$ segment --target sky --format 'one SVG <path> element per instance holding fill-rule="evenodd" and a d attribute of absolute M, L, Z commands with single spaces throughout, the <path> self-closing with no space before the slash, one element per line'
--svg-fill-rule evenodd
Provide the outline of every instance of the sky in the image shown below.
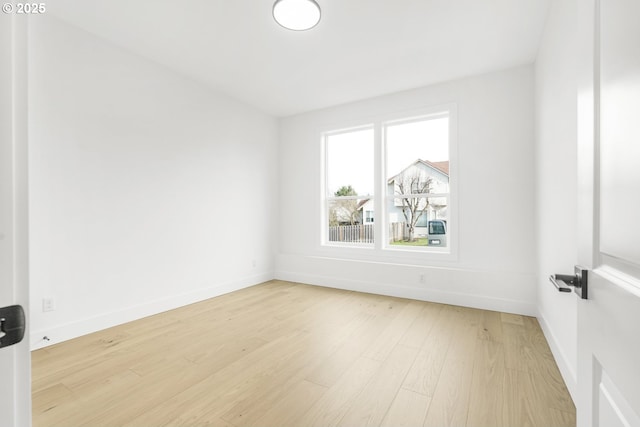
<path fill-rule="evenodd" d="M 328 136 L 327 141 L 327 181 L 329 194 L 334 194 L 337 189 L 345 185 L 351 185 L 360 195 L 373 194 L 374 188 L 374 129 L 365 129 Z M 448 118 L 438 118 L 386 126 L 386 162 L 387 178 L 393 176 L 418 159 L 427 160 L 435 162 L 449 160 L 448 133 Z"/>

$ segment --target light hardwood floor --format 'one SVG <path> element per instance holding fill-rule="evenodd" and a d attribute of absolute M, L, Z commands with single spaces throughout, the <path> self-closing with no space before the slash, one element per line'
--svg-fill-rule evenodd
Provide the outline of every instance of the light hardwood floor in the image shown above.
<path fill-rule="evenodd" d="M 575 426 L 575 408 L 535 318 L 277 281 L 273 281 L 48 347 L 33 353 L 33 419 L 35 427 L 126 426 L 223 426 L 232 427 L 265 426 Z"/>

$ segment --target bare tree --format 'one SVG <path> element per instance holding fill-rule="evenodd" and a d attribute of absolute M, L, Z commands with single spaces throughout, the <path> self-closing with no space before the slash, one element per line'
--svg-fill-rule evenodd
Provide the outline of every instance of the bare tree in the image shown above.
<path fill-rule="evenodd" d="M 412 242 L 415 241 L 415 231 L 416 225 L 421 216 L 426 213 L 430 205 L 428 198 L 420 195 L 431 193 L 434 182 L 432 177 L 417 169 L 404 172 L 397 176 L 395 183 L 395 194 L 399 196 L 402 203 L 402 210 L 405 220 L 408 233 L 408 240 Z"/>
<path fill-rule="evenodd" d="M 329 217 L 330 225 L 338 225 L 348 223 L 354 225 L 360 222 L 358 207 L 358 199 L 348 199 L 346 200 L 336 200 L 330 210 Z M 346 196 L 357 196 L 357 193 L 350 184 L 347 186 L 343 186 L 334 193 L 335 197 Z"/>

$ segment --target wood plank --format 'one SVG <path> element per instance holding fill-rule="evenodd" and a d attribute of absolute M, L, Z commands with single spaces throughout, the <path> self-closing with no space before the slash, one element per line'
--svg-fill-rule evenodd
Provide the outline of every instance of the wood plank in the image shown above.
<path fill-rule="evenodd" d="M 43 414 L 52 410 L 61 405 L 72 402 L 75 398 L 72 391 L 62 384 L 54 384 L 49 387 L 33 393 L 33 399 L 32 412 L 38 414 Z"/>
<path fill-rule="evenodd" d="M 506 419 L 506 425 L 539 426 L 547 426 L 552 425 L 549 413 L 549 409 L 542 404 L 541 397 L 536 391 L 531 381 L 532 373 L 507 369 L 505 372 L 506 386 L 512 397 L 512 400 L 507 408 L 508 417 Z"/>
<path fill-rule="evenodd" d="M 572 427 L 576 426 L 576 414 L 575 410 L 571 412 L 561 411 L 554 408 L 549 408 L 549 418 L 551 421 L 551 425 L 558 427 Z"/>
<path fill-rule="evenodd" d="M 527 412 L 524 408 L 527 403 L 522 401 L 521 387 L 519 386 L 520 376 L 522 372 L 515 370 L 505 368 L 503 379 L 503 395 L 505 403 L 502 408 L 501 421 L 498 425 L 511 426 L 534 426 L 532 419 L 527 417 Z"/>
<path fill-rule="evenodd" d="M 357 359 L 363 354 L 365 349 L 369 348 L 375 339 L 379 336 L 380 330 L 384 328 L 388 320 L 381 311 L 377 314 L 370 312 L 359 314 L 364 321 L 361 326 L 338 348 L 318 366 L 310 372 L 306 379 L 320 385 L 329 387 L 336 383 L 344 373 L 353 363 Z"/>
<path fill-rule="evenodd" d="M 503 323 L 503 332 L 505 356 L 505 365 L 508 369 L 517 370 L 524 372 L 528 372 L 536 369 L 537 363 L 535 359 L 539 355 L 530 344 L 527 334 L 527 330 L 524 326 L 508 323 Z"/>
<path fill-rule="evenodd" d="M 441 371 L 446 359 L 446 355 L 453 337 L 453 333 L 456 326 L 456 322 L 459 316 L 456 311 L 449 306 L 445 306 L 439 311 L 435 321 L 435 325 L 430 331 L 414 363 L 410 369 L 403 383 L 403 388 L 431 397 L 434 393 L 439 380 Z"/>
<path fill-rule="evenodd" d="M 332 386 L 327 391 L 311 408 L 308 412 L 298 419 L 297 426 L 319 427 L 332 427 L 336 426 L 351 407 L 359 395 L 364 392 L 367 385 L 379 370 L 381 363 L 368 358 L 361 357 L 354 362 L 340 379 Z"/>
<path fill-rule="evenodd" d="M 426 302 L 421 302 L 422 309 L 414 321 L 407 330 L 399 342 L 400 345 L 416 347 L 417 348 L 421 348 L 434 325 L 444 305 Z"/>
<path fill-rule="evenodd" d="M 501 313 L 490 311 L 482 311 L 480 317 L 480 322 L 478 330 L 478 339 L 488 340 L 501 343 L 503 342 L 503 335 L 502 328 Z"/>
<path fill-rule="evenodd" d="M 473 374 L 469 404 L 469 410 L 466 425 L 480 427 L 499 427 L 504 426 L 502 416 L 504 401 L 503 389 L 504 377 L 504 354 L 503 345 L 490 340 L 478 339 L 473 370 Z"/>
<path fill-rule="evenodd" d="M 101 410 L 103 405 L 108 407 L 119 406 L 123 406 L 123 395 L 121 390 L 131 390 L 135 385 L 139 383 L 139 376 L 130 371 L 123 371 L 121 372 L 115 372 L 100 384 L 93 388 L 91 395 L 84 395 L 74 394 L 74 399 L 45 412 L 33 414 L 33 424 L 45 426 L 64 426 L 87 425 L 98 426 L 111 424 L 109 420 L 104 419 L 99 422 L 95 423 L 90 422 L 94 416 L 95 412 Z M 36 399 L 36 405 L 41 405 Z M 86 404 L 91 410 L 86 410 Z"/>
<path fill-rule="evenodd" d="M 524 325 L 520 326 L 513 324 L 504 324 L 505 366 L 510 369 L 533 374 L 527 384 L 535 388 L 544 401 L 540 403 L 547 407 L 570 413 L 575 412 L 575 407 L 542 331 L 536 319 L 529 317 L 522 317 Z"/>
<path fill-rule="evenodd" d="M 270 409 L 250 424 L 255 427 L 266 426 L 295 427 L 299 426 L 298 420 L 316 401 L 320 399 L 327 390 L 327 388 L 305 380 L 303 380 L 291 388 L 288 392 L 275 402 L 269 405 Z M 237 424 L 232 425 L 237 426 Z"/>
<path fill-rule="evenodd" d="M 520 326 L 524 326 L 524 323 L 523 316 L 514 314 L 506 313 L 500 313 L 501 321 L 502 322 Z"/>
<path fill-rule="evenodd" d="M 424 425 L 431 427 L 459 425 L 465 425 L 469 406 L 469 399 L 472 381 L 473 365 L 477 341 L 477 321 L 475 312 L 470 310 L 461 312 L 461 317 L 454 332 L 452 341 L 448 349 L 445 362 L 440 374 L 440 378 L 432 398 Z"/>
<path fill-rule="evenodd" d="M 555 362 L 544 360 L 539 360 L 542 367 L 539 371 L 529 372 L 530 376 L 530 381 L 534 390 L 541 397 L 541 404 L 549 408 L 553 408 L 568 413 L 575 413 L 575 407 L 574 403 L 555 363 Z"/>
<path fill-rule="evenodd" d="M 337 426 L 379 426 L 398 391 L 410 366 L 413 364 L 418 352 L 417 348 L 397 345 L 372 379 L 366 386 L 366 392 L 360 394 L 340 421 Z"/>
<path fill-rule="evenodd" d="M 422 426 L 426 417 L 431 398 L 405 389 L 400 389 L 381 424 L 381 427 L 407 427 Z"/>
<path fill-rule="evenodd" d="M 424 307 L 423 303 L 416 301 L 411 301 L 406 306 L 401 309 L 385 329 L 381 331 L 376 339 L 369 348 L 365 351 L 364 356 L 375 360 L 384 361 L 389 355 L 416 319 Z"/>

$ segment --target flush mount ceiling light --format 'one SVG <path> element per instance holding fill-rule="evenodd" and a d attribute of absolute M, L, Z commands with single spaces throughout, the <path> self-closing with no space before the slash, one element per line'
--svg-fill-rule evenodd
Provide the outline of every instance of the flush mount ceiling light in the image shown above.
<path fill-rule="evenodd" d="M 313 0 L 276 0 L 273 6 L 273 16 L 276 22 L 283 27 L 291 30 L 300 31 L 311 29 L 317 25 L 320 20 L 321 12 L 319 5 Z"/>

